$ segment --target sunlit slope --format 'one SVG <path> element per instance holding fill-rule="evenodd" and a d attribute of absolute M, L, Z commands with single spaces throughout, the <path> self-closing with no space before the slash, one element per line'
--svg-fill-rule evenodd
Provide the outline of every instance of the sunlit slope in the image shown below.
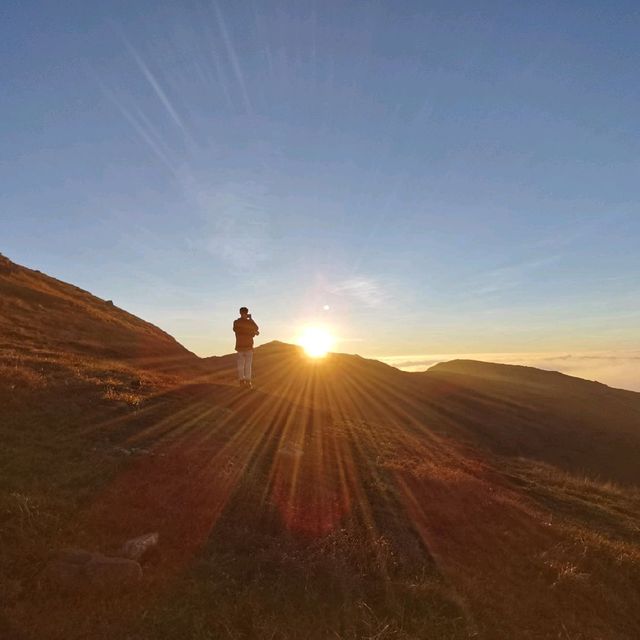
<path fill-rule="evenodd" d="M 193 364 L 198 359 L 162 330 L 113 305 L 73 285 L 65 283 L 39 272 L 17 265 L 0 255 L 0 349 L 27 357 L 35 355 L 41 358 L 77 355 L 83 357 L 111 358 L 131 362 L 139 366 L 169 368 Z"/>
<path fill-rule="evenodd" d="M 425 373 L 406 373 L 374 360 L 343 354 L 331 354 L 321 361 L 307 359 L 299 348 L 280 343 L 271 343 L 255 349 L 255 373 L 258 386 L 272 394 L 281 395 L 296 403 L 324 410 L 336 418 L 356 416 L 373 424 L 391 425 L 423 435 L 438 434 L 503 455 L 529 458 L 554 465 L 561 469 L 605 480 L 640 484 L 640 394 L 552 372 L 522 367 L 470 361 L 456 361 L 435 366 Z M 215 359 L 210 370 L 233 379 L 233 355 Z"/>

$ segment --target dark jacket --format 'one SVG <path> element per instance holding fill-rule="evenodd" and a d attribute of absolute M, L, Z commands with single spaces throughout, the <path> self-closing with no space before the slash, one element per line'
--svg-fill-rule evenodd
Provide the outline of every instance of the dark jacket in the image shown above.
<path fill-rule="evenodd" d="M 236 341 L 235 350 L 240 351 L 253 350 L 253 339 L 258 331 L 258 325 L 253 320 L 248 318 L 244 319 L 242 317 L 235 320 L 233 324 L 233 330 L 236 336 Z"/>

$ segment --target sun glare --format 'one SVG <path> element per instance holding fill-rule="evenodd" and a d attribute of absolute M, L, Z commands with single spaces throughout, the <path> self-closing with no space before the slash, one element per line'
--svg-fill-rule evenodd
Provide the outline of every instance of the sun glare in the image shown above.
<path fill-rule="evenodd" d="M 300 346 L 302 346 L 308 356 L 314 358 L 320 358 L 325 356 L 334 344 L 334 338 L 327 330 L 317 327 L 310 327 L 305 329 L 297 341 Z"/>

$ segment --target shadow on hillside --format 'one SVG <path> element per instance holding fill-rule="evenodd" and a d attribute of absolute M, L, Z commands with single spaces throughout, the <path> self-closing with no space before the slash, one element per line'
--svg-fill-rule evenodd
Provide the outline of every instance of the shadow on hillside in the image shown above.
<path fill-rule="evenodd" d="M 408 584 L 388 591 L 387 580 L 420 576 L 433 570 L 433 564 L 414 531 L 403 522 L 399 506 L 383 470 L 375 468 L 375 445 L 363 423 L 336 422 L 329 413 L 258 391 L 249 393 L 221 383 L 185 384 L 155 396 L 146 407 L 90 425 L 87 432 L 109 435 L 103 454 L 119 454 L 118 471 L 67 527 L 67 541 L 80 547 L 114 551 L 123 540 L 154 529 L 160 532 L 162 559 L 157 566 L 147 568 L 143 590 L 120 601 L 115 621 L 108 601 L 76 601 L 76 614 L 69 616 L 64 600 L 48 597 L 38 601 L 29 618 L 36 636 L 73 638 L 74 616 L 87 614 L 87 606 L 100 610 L 94 633 L 101 638 L 101 625 L 126 629 L 143 610 L 167 598 L 190 575 L 208 565 L 212 556 L 223 554 L 227 560 L 211 572 L 219 583 L 244 579 L 260 590 L 266 571 L 276 582 L 274 606 L 307 610 L 310 637 L 325 637 L 328 625 L 355 627 L 365 622 L 350 621 L 347 612 L 362 598 L 389 615 L 396 615 L 399 595 L 407 602 L 419 599 L 443 612 L 442 624 L 454 630 L 458 627 L 457 607 L 434 575 L 428 593 L 412 592 Z M 246 614 L 235 611 L 229 624 L 246 627 Z M 318 607 L 326 610 L 327 619 L 316 636 Z M 357 620 L 372 617 L 361 610 Z M 247 563 L 243 558 L 247 552 L 253 559 Z M 315 599 L 324 593 L 322 605 Z M 415 623 L 425 624 L 424 615 Z M 265 606 L 260 600 L 251 606 Z"/>
<path fill-rule="evenodd" d="M 291 395 L 243 391 L 222 381 L 181 384 L 153 396 L 138 410 L 121 411 L 85 427 L 85 436 L 103 444 L 96 454 L 114 462 L 110 477 L 68 525 L 66 541 L 87 548 L 113 552 L 125 539 L 155 530 L 160 532 L 162 560 L 146 569 L 144 582 L 135 593 L 96 599 L 89 595 L 75 600 L 71 614 L 68 599 L 44 592 L 16 616 L 27 616 L 35 638 L 126 637 L 142 628 L 140 637 L 171 635 L 178 618 L 182 636 L 195 635 L 198 624 L 222 637 L 326 638 L 331 632 L 338 637 L 428 637 L 439 628 L 443 638 L 485 637 L 492 640 L 584 635 L 585 630 L 618 624 L 618 638 L 638 617 L 638 592 L 627 585 L 631 571 L 612 571 L 616 553 L 633 553 L 620 542 L 616 550 L 587 533 L 556 523 L 549 511 L 536 506 L 497 466 L 491 456 L 430 430 L 416 418 L 419 405 L 386 404 L 381 394 L 357 378 L 338 387 L 317 378 Z"/>

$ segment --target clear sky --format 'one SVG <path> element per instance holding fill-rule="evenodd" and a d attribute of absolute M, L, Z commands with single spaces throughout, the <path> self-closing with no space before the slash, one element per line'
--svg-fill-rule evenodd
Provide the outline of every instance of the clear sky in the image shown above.
<path fill-rule="evenodd" d="M 631 351 L 640 347 L 640 124 L 640 7 L 637 2 L 361 1 L 305 0 L 69 1 L 61 3 L 4 0 L 0 14 L 0 248 L 12 260 L 77 284 L 159 325 L 200 355 L 227 353 L 234 347 L 230 327 L 240 305 L 250 306 L 266 340 L 291 339 L 300 323 L 329 323 L 340 338 L 337 350 L 375 356 L 445 353 Z"/>

